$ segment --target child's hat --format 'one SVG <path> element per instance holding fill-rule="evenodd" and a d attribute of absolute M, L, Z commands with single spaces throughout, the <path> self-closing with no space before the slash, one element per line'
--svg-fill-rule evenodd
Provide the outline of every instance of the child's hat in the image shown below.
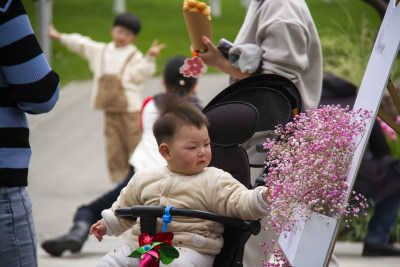
<path fill-rule="evenodd" d="M 122 13 L 117 16 L 114 21 L 114 26 L 122 26 L 130 30 L 136 35 L 138 34 L 141 28 L 141 24 L 139 19 L 138 18 L 138 17 L 133 14 L 129 13 Z"/>

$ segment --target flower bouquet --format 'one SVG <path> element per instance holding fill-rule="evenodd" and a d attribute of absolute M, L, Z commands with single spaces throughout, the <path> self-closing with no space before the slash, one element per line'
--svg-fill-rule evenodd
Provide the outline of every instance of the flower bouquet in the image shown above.
<path fill-rule="evenodd" d="M 274 230 L 280 234 L 279 242 L 287 258 L 291 264 L 306 257 L 314 263 L 306 266 L 322 266 L 327 259 L 326 253 L 329 248 L 331 239 L 337 224 L 343 215 L 347 217 L 358 216 L 360 208 L 364 206 L 365 198 L 361 195 L 354 195 L 358 205 L 348 205 L 348 197 L 349 187 L 347 174 L 352 163 L 353 155 L 371 117 L 371 112 L 360 110 L 352 110 L 332 105 L 309 110 L 296 116 L 293 121 L 283 126 L 279 125 L 276 130 L 277 140 L 268 139 L 264 145 L 268 152 L 265 164 L 268 168 L 268 173 L 265 180 L 267 186 L 271 187 L 273 192 L 273 201 L 270 222 Z M 308 251 L 303 251 L 307 247 L 312 254 L 307 256 Z M 325 253 L 319 253 L 314 249 L 324 250 Z M 318 261 L 315 256 L 320 254 L 322 258 Z"/>
<path fill-rule="evenodd" d="M 183 7 L 183 14 L 185 22 L 190 38 L 193 48 L 193 50 L 197 51 L 202 50 L 206 48 L 202 41 L 202 36 L 206 36 L 211 39 L 212 34 L 211 17 L 211 9 L 208 5 L 203 2 L 195 0 L 184 0 Z"/>
<path fill-rule="evenodd" d="M 199 58 L 197 53 L 206 49 L 201 37 L 205 36 L 211 39 L 212 34 L 211 15 L 211 7 L 205 3 L 200 1 L 194 0 L 184 0 L 183 5 L 183 14 L 185 22 L 190 38 L 192 45 L 192 58 L 186 59 L 184 65 L 180 68 L 180 72 L 186 77 L 192 77 L 199 78 L 203 73 L 207 72 L 207 67 L 200 57 Z"/>

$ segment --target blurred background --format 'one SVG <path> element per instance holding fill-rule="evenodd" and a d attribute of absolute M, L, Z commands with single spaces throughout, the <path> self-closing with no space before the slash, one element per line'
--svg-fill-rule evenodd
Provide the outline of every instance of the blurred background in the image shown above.
<path fill-rule="evenodd" d="M 128 1 L 106 0 L 23 0 L 26 9 L 35 31 L 40 30 L 40 3 L 49 2 L 52 10 L 50 19 L 60 32 L 71 33 L 76 32 L 90 37 L 94 40 L 107 42 L 111 41 L 110 31 L 116 12 L 124 10 L 134 13 L 141 19 L 142 29 L 135 44 L 142 52 L 146 52 L 155 38 L 168 45 L 161 53 L 157 60 L 157 75 L 159 77 L 167 60 L 172 56 L 180 54 L 190 57 L 190 42 L 182 14 L 182 0 L 142 0 Z M 389 1 L 382 0 L 306 0 L 320 35 L 324 60 L 324 70 L 331 72 L 360 86 L 382 18 L 377 7 Z M 246 0 L 222 0 L 218 1 L 209 1 L 215 11 L 212 15 L 213 35 L 213 41 L 216 45 L 221 37 L 233 42 L 236 35 L 240 28 L 246 12 Z M 86 61 L 78 56 L 67 51 L 65 47 L 56 42 L 50 45 L 51 52 L 50 59 L 52 67 L 61 77 L 62 87 L 71 82 L 90 80 L 92 76 Z M 349 229 L 340 229 L 339 240 L 361 241 L 366 234 L 369 217 L 361 217 L 355 221 Z M 400 142 L 397 133 L 387 138 L 392 150 L 392 154 L 400 159 Z M 392 79 L 397 88 L 400 83 L 399 65 L 397 59 L 392 74 Z M 391 241 L 400 242 L 400 219 L 391 233 Z M 208 73 L 218 73 L 215 69 L 209 68 Z"/>

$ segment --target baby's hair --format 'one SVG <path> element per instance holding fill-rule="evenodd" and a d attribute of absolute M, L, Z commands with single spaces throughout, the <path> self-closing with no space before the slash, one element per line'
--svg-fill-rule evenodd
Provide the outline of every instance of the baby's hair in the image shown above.
<path fill-rule="evenodd" d="M 137 35 L 139 32 L 141 28 L 141 23 L 138 17 L 131 13 L 122 13 L 117 16 L 114 21 L 114 27 L 117 26 L 121 26 L 126 28 L 133 32 L 134 35 Z"/>
<path fill-rule="evenodd" d="M 184 64 L 186 57 L 181 55 L 177 55 L 169 59 L 164 69 L 163 77 L 166 83 L 167 91 L 179 93 L 182 96 L 190 93 L 190 91 L 193 87 L 197 80 L 197 78 L 191 77 L 185 77 L 180 73 L 180 69 Z"/>
<path fill-rule="evenodd" d="M 208 127 L 209 123 L 207 118 L 204 113 L 201 112 L 189 98 L 188 96 L 181 96 L 175 93 L 170 92 L 161 96 L 159 100 L 158 111 L 159 109 L 159 115 L 157 119 L 153 125 L 153 133 L 159 146 L 162 143 L 171 141 L 177 128 L 183 125 L 195 126 L 199 129 L 204 126 Z"/>

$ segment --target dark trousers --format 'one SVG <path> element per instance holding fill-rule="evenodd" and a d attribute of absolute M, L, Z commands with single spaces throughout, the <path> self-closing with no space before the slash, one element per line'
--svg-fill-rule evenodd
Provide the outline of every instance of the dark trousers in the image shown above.
<path fill-rule="evenodd" d="M 375 208 L 374 213 L 368 224 L 368 233 L 364 240 L 367 242 L 376 243 L 387 243 L 389 240 L 389 232 L 393 227 L 397 219 L 399 208 L 400 210 L 400 191 L 390 194 L 375 197 L 371 198 L 375 201 Z M 390 148 L 386 140 L 386 138 L 380 126 L 378 121 L 375 121 L 371 133 L 368 146 L 374 157 L 372 160 L 378 159 L 391 154 Z M 381 161 L 377 160 L 375 161 L 379 162 Z"/>
<path fill-rule="evenodd" d="M 95 223 L 102 218 L 101 213 L 104 209 L 109 209 L 117 199 L 119 195 L 121 190 L 127 185 L 134 173 L 134 168 L 130 167 L 129 173 L 121 183 L 116 186 L 110 191 L 109 191 L 100 197 L 90 203 L 86 205 L 81 206 L 77 211 L 74 217 L 74 223 L 78 221 L 84 221 L 91 225 Z"/>
<path fill-rule="evenodd" d="M 365 239 L 366 242 L 377 243 L 388 243 L 389 239 L 389 233 L 392 228 L 397 220 L 398 212 L 400 208 L 400 192 L 387 196 L 375 198 L 375 210 L 373 215 L 368 224 L 368 233 Z"/>

